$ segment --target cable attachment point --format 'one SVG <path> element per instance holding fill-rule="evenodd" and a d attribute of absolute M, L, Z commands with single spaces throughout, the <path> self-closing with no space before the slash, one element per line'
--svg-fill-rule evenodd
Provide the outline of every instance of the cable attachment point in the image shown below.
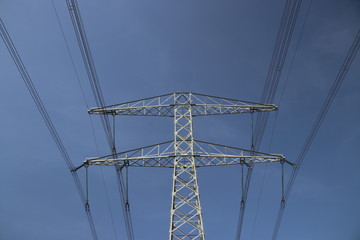
<path fill-rule="evenodd" d="M 241 203 L 241 208 L 245 208 L 245 202 L 242 198 Z"/>
<path fill-rule="evenodd" d="M 281 207 L 284 208 L 285 206 L 285 199 L 282 199 L 281 202 Z"/>
<path fill-rule="evenodd" d="M 85 200 L 85 211 L 89 212 L 90 210 L 89 201 L 87 200 Z"/>
<path fill-rule="evenodd" d="M 70 170 L 71 172 L 75 172 L 86 165 L 87 164 L 89 163 L 83 163 L 83 164 L 77 167 L 75 167 Z"/>
<path fill-rule="evenodd" d="M 75 9 L 75 4 L 73 3 L 69 3 L 68 7 L 69 11 L 74 11 Z"/>
<path fill-rule="evenodd" d="M 131 211 L 130 210 L 130 206 L 129 201 L 126 201 L 125 206 L 127 212 Z"/>
<path fill-rule="evenodd" d="M 89 193 L 88 188 L 89 188 L 88 185 L 89 185 L 88 182 L 88 169 L 89 165 L 87 163 L 85 164 L 84 164 L 86 171 L 86 195 L 85 206 L 85 210 L 88 211 L 90 210 L 89 203 L 89 195 L 88 191 Z"/>
<path fill-rule="evenodd" d="M 281 159 L 283 160 L 280 160 L 282 171 L 282 181 L 281 179 L 282 183 L 282 198 L 281 203 L 282 207 L 285 207 L 285 195 L 284 180 L 284 167 L 285 159 Z"/>
<path fill-rule="evenodd" d="M 244 159 L 242 159 L 240 160 L 241 168 L 241 208 L 244 208 L 245 206 L 245 189 L 244 172 L 244 164 L 246 164 Z"/>
<path fill-rule="evenodd" d="M 74 0 L 67 0 L 68 7 L 69 11 L 72 11 L 76 9 Z"/>

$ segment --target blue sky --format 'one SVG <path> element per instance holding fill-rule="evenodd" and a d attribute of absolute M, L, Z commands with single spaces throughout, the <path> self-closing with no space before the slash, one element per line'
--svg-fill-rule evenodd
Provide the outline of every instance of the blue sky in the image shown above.
<path fill-rule="evenodd" d="M 187 91 L 256 102 L 260 100 L 285 1 L 243 0 L 239 1 L 193 0 L 169 1 L 122 0 L 90 1 L 78 0 L 106 104 L 114 104 L 172 92 Z M 1 118 L 0 217 L 0 239 L 22 240 L 27 239 L 90 239 L 90 233 L 85 214 L 70 175 L 5 46 L 0 42 L 0 107 L 3 113 Z M 360 177 L 357 151 L 360 140 L 360 57 L 357 55 L 303 164 L 290 197 L 279 234 L 278 240 L 323 239 L 333 240 L 342 239 L 360 239 Z M 282 153 L 291 161 L 295 161 L 360 26 L 360 2 L 356 0 L 314 0 L 297 52 L 295 48 L 310 0 L 304 0 L 295 30 L 274 104 L 280 104 L 280 109 L 274 125 L 276 115 L 272 113 L 260 151 Z M 108 149 L 100 121 L 96 116 L 92 117 L 98 150 L 96 148 L 86 105 L 61 34 L 51 1 L 2 0 L 0 4 L 0 14 L 45 105 L 75 165 L 80 165 L 84 158 L 108 154 Z M 163 239 L 168 238 L 172 170 L 166 169 L 137 169 L 130 169 L 130 199 L 136 240 Z M 240 167 L 216 167 L 198 170 L 198 174 L 206 235 L 208 240 L 233 239 L 235 235 L 240 196 Z M 243 239 L 257 240 L 270 239 L 281 195 L 280 165 L 259 166 L 255 169 L 246 211 Z M 104 189 L 104 177 L 119 240 L 125 239 L 125 235 L 114 169 L 94 167 L 90 169 L 90 199 L 99 239 L 115 239 Z M 169 140 L 174 136 L 171 118 L 118 117 L 117 122 L 117 150 L 126 150 Z M 194 123 L 195 138 L 237 147 L 250 148 L 250 116 L 244 115 L 197 117 Z M 95 106 L 65 2 L 56 0 L 55 4 L 68 41 L 89 107 Z M 294 63 L 290 71 L 290 61 L 294 56 Z M 271 131 L 275 125 L 274 134 L 271 142 Z M 284 87 L 283 98 L 279 102 Z"/>

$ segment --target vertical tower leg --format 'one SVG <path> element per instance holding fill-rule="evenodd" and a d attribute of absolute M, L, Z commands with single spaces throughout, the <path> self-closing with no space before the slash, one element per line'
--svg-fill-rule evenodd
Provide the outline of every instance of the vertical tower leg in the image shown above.
<path fill-rule="evenodd" d="M 175 97 L 174 121 L 175 153 L 173 180 L 172 203 L 171 210 L 170 233 L 169 240 L 185 240 L 192 239 L 205 240 L 200 202 L 200 201 L 194 156 L 194 143 L 192 127 L 191 95 L 180 94 L 176 94 Z"/>

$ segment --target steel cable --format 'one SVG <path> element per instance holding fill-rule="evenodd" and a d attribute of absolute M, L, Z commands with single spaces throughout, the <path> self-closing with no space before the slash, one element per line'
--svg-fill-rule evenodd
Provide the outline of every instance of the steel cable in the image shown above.
<path fill-rule="evenodd" d="M 105 104 L 94 63 L 91 53 L 86 34 L 85 30 L 83 26 L 82 20 L 77 1 L 75 0 L 66 0 L 72 22 L 85 66 L 95 100 L 98 107 L 105 107 Z M 129 240 L 133 240 L 134 236 L 128 200 L 124 194 L 124 188 L 123 179 L 121 171 L 121 168 L 116 168 L 116 171 L 118 186 L 121 197 L 123 212 L 125 212 L 124 217 L 126 228 L 127 235 Z M 102 123 L 107 139 L 111 151 L 115 156 L 116 150 L 114 143 L 115 136 L 113 136 L 109 119 L 107 115 L 101 115 L 101 119 Z"/>
<path fill-rule="evenodd" d="M 97 106 L 100 107 L 104 107 L 105 105 L 104 99 L 102 93 L 98 79 L 97 73 L 90 49 L 80 13 L 77 2 L 76 0 L 66 0 L 72 22 L 75 32 L 83 60 L 90 83 L 94 98 Z M 105 131 L 109 146 L 112 146 L 113 138 L 115 136 L 112 136 L 110 123 L 107 115 L 101 115 L 102 123 Z"/>
<path fill-rule="evenodd" d="M 360 32 L 359 30 L 346 57 L 329 92 L 310 132 L 305 142 L 295 163 L 297 167 L 293 169 L 291 174 L 287 185 L 285 191 L 285 203 L 288 199 L 294 184 L 295 179 L 302 163 L 317 134 L 318 131 L 333 101 L 343 81 L 360 46 Z M 277 238 L 283 215 L 285 208 L 285 204 L 281 204 L 280 207 L 274 229 L 272 239 L 275 240 Z"/>
<path fill-rule="evenodd" d="M 268 72 L 264 88 L 261 99 L 261 103 L 272 103 L 275 97 L 283 68 L 291 40 L 302 1 L 300 0 L 288 0 L 285 8 L 280 28 L 276 42 L 272 58 Z M 265 113 L 259 113 L 259 114 L 256 120 L 255 131 L 255 145 L 257 149 L 259 149 L 269 116 L 269 112 Z"/>
<path fill-rule="evenodd" d="M 55 0 L 52 0 L 52 4 L 57 21 L 67 50 L 72 66 L 83 97 L 86 108 L 87 109 L 89 109 L 89 107 L 85 94 L 84 90 L 81 83 L 79 75 L 75 66 L 75 63 L 73 57 L 71 53 L 70 48 L 63 29 L 54 1 Z M 114 234 L 116 240 L 117 239 L 118 239 L 115 226 L 114 218 L 112 213 L 112 209 L 110 205 L 110 201 L 109 199 L 107 187 L 102 169 L 101 168 L 102 179 L 106 196 L 108 207 Z M 96 138 L 92 119 L 90 114 L 88 114 L 91 126 L 92 132 L 97 153 L 99 154 Z"/>
<path fill-rule="evenodd" d="M 278 33 L 267 76 L 264 89 L 262 94 L 261 101 L 263 103 L 269 103 L 273 102 L 277 89 L 285 60 L 295 26 L 302 0 L 287 0 L 284 8 Z M 259 113 L 256 122 L 254 136 L 254 150 L 256 151 L 259 149 L 268 119 L 270 113 Z M 243 204 L 240 211 L 236 235 L 236 240 L 239 240 L 241 236 L 241 232 L 244 219 L 245 204 Z M 245 187 L 245 202 L 247 198 L 247 191 L 249 190 L 253 168 L 252 167 L 248 169 L 246 180 L 247 179 Z"/>
<path fill-rule="evenodd" d="M 0 30 L 1 36 L 10 54 L 22 77 L 26 86 L 30 93 L 32 98 L 36 105 L 54 141 L 58 148 L 70 171 L 79 194 L 82 202 L 86 211 L 87 216 L 92 234 L 94 240 L 98 239 L 90 209 L 89 205 L 86 202 L 86 197 L 78 176 L 74 170 L 74 166 L 57 132 L 39 95 L 21 59 L 1 18 L 0 19 Z"/>
<path fill-rule="evenodd" d="M 304 20 L 300 31 L 299 37 L 295 46 L 294 54 L 290 62 L 288 72 L 285 78 L 285 82 L 282 88 L 282 89 L 277 106 L 280 108 L 281 103 L 283 98 L 286 87 L 289 80 L 290 72 L 291 74 L 294 64 L 295 58 L 296 58 L 300 43 L 303 36 L 303 34 L 309 15 L 310 10 L 312 6 L 313 0 L 310 0 L 310 2 L 308 5 Z M 267 166 L 264 171 L 263 178 L 260 193 L 260 200 L 258 201 L 257 208 L 253 225 L 251 239 L 254 235 L 254 231 L 256 224 L 258 212 L 259 207 L 262 196 L 262 192 L 264 184 L 264 180 L 267 169 Z M 273 123 L 271 136 L 270 140 L 270 144 L 268 152 L 270 152 L 273 138 L 276 126 L 278 114 L 280 114 L 278 110 L 275 115 L 275 119 Z"/>

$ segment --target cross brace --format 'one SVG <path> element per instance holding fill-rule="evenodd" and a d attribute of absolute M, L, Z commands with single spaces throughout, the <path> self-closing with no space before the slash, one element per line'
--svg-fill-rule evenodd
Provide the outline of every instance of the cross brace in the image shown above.
<path fill-rule="evenodd" d="M 244 164 L 250 166 L 255 163 L 279 162 L 283 161 L 293 166 L 296 166 L 294 164 L 286 160 L 285 156 L 278 154 L 270 154 L 259 152 L 207 142 L 196 140 L 194 140 L 194 154 L 192 155 L 195 159 L 195 166 L 198 167 L 234 165 Z M 93 158 L 89 158 L 83 163 L 89 165 L 116 166 L 125 166 L 125 165 L 137 167 L 154 167 L 173 168 L 175 155 L 174 146 L 174 140 L 162 143 L 117 153 L 115 155 L 110 155 Z M 178 155 L 184 157 L 189 155 Z"/>
<path fill-rule="evenodd" d="M 151 167 L 160 167 L 173 168 L 173 182 L 171 212 L 170 221 L 169 240 L 205 240 L 196 169 L 198 167 L 233 165 L 246 165 L 250 168 L 256 163 L 277 162 L 293 164 L 289 162 L 281 155 L 268 154 L 201 141 L 194 140 L 193 133 L 193 117 L 198 116 L 261 112 L 278 110 L 275 105 L 255 103 L 194 93 L 172 93 L 155 97 L 99 108 L 93 108 L 89 110 L 89 114 L 148 116 L 165 116 L 174 118 L 174 140 L 158 144 L 101 157 L 87 159 L 82 166 L 95 165 Z M 81 166 L 73 170 L 77 171 Z"/>
<path fill-rule="evenodd" d="M 186 105 L 190 107 L 192 116 L 213 115 L 244 113 L 257 112 L 272 111 L 277 110 L 277 106 L 270 104 L 263 104 L 218 97 L 194 93 L 173 93 L 155 97 L 113 105 L 102 108 L 93 108 L 88 111 L 91 114 L 128 115 L 137 116 L 161 116 L 174 117 L 175 115 L 174 110 L 176 105 Z M 180 103 L 175 101 L 181 98 L 185 98 L 187 102 Z"/>

